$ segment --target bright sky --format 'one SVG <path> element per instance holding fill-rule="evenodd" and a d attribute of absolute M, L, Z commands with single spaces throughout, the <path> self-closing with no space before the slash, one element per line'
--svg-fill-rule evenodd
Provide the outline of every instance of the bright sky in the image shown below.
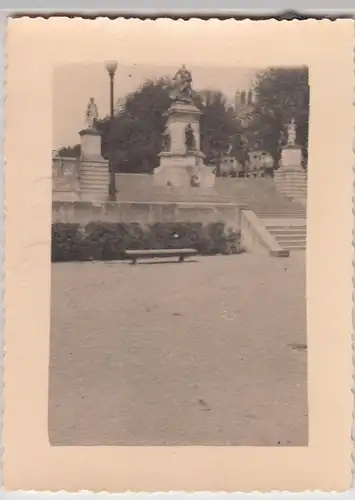
<path fill-rule="evenodd" d="M 75 64 L 58 67 L 54 72 L 53 81 L 53 149 L 57 149 L 62 146 L 70 146 L 80 142 L 79 131 L 84 128 L 86 107 L 90 97 L 94 97 L 97 105 L 100 117 L 106 116 L 109 111 L 109 78 L 104 65 L 91 64 Z M 226 68 L 188 67 L 192 74 L 194 90 L 211 89 L 217 89 L 223 92 L 232 103 L 236 90 L 248 89 L 251 85 L 256 74 L 257 69 L 232 67 Z M 115 81 L 115 103 L 119 98 L 123 98 L 129 93 L 135 90 L 147 80 L 163 76 L 173 76 L 179 68 L 135 65 L 128 66 L 118 65 Z"/>

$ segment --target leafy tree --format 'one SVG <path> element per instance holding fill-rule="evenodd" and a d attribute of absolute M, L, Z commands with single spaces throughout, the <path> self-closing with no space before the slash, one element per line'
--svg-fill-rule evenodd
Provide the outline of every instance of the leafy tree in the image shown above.
<path fill-rule="evenodd" d="M 309 105 L 309 93 L 308 70 L 307 66 L 298 68 L 270 68 L 262 72 L 258 75 L 255 89 L 257 97 L 257 102 L 252 123 L 250 127 L 255 133 L 262 149 L 266 150 L 278 161 L 280 157 L 280 140 L 284 137 L 285 127 L 294 117 L 297 125 L 297 142 L 302 147 L 305 158 L 307 159 L 308 137 Z"/>
<path fill-rule="evenodd" d="M 200 121 L 201 147 L 206 156 L 206 161 L 218 163 L 222 155 L 226 153 L 234 136 L 238 131 L 237 123 L 233 114 L 226 108 L 226 100 L 224 96 L 221 92 L 214 90 L 206 90 L 201 92 L 196 100 L 197 106 L 201 109 L 202 113 Z"/>
<path fill-rule="evenodd" d="M 62 147 L 57 151 L 57 155 L 61 157 L 72 158 L 80 158 L 81 148 L 80 144 L 75 144 L 77 145 L 66 147 Z"/>
<path fill-rule="evenodd" d="M 149 80 L 140 88 L 127 97 L 124 108 L 114 119 L 112 129 L 109 119 L 102 120 L 98 125 L 102 132 L 102 152 L 104 157 L 108 158 L 110 150 L 116 171 L 127 172 L 152 172 L 159 163 L 158 155 L 162 148 L 162 134 L 165 128 L 167 118 L 165 114 L 171 103 L 170 95 L 173 85 L 170 79 L 163 78 L 155 81 Z M 206 162 L 216 162 L 228 148 L 230 138 L 239 130 L 235 117 L 226 108 L 226 100 L 221 92 L 212 90 L 207 90 L 193 94 L 193 99 L 195 104 L 202 112 L 200 124 L 201 136 L 201 149 L 206 155 Z"/>
<path fill-rule="evenodd" d="M 102 132 L 102 153 L 107 159 L 111 150 L 112 158 L 116 170 L 126 172 L 150 172 L 159 164 L 158 154 L 161 150 L 162 134 L 165 128 L 166 118 L 164 114 L 170 104 L 170 96 L 171 82 L 165 78 L 155 81 L 149 80 L 140 88 L 128 96 L 121 112 L 115 117 L 111 128 L 109 118 L 99 122 L 98 126 Z"/>

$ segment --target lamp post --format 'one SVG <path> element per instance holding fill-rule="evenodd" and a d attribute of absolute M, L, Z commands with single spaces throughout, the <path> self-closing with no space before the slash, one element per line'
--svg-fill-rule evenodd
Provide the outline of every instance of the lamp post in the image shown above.
<path fill-rule="evenodd" d="M 108 201 L 116 201 L 116 190 L 115 175 L 113 166 L 112 151 L 113 119 L 114 121 L 114 80 L 117 67 L 117 61 L 110 61 L 106 63 L 106 68 L 109 75 L 110 81 L 110 120 L 109 143 L 109 156 L 108 160 L 109 164 L 109 174 L 108 197 Z"/>

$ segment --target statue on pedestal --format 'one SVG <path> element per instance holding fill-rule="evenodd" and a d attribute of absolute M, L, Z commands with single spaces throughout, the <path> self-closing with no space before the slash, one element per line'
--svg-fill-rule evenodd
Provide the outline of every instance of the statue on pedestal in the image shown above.
<path fill-rule="evenodd" d="M 192 151 L 196 149 L 196 141 L 193 129 L 191 125 L 192 124 L 188 124 L 185 130 L 185 142 L 187 150 L 188 151 Z"/>
<path fill-rule="evenodd" d="M 87 106 L 85 117 L 86 124 L 86 128 L 89 129 L 94 130 L 96 122 L 99 116 L 98 113 L 98 109 L 96 104 L 94 98 L 91 97 Z"/>
<path fill-rule="evenodd" d="M 296 144 L 296 123 L 294 119 L 293 118 L 287 128 L 287 146 L 295 146 Z"/>
<path fill-rule="evenodd" d="M 184 102 L 191 102 L 193 93 L 192 88 L 192 76 L 190 71 L 183 65 L 177 72 L 173 78 L 176 83 L 176 86 L 174 96 L 173 95 L 174 100 L 178 100 Z"/>

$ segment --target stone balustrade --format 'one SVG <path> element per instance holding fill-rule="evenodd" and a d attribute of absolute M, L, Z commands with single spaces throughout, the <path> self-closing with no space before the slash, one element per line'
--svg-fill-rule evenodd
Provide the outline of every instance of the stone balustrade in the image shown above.
<path fill-rule="evenodd" d="M 53 189 L 55 192 L 56 190 L 63 191 L 74 191 L 79 190 L 79 173 L 80 163 L 79 159 L 74 158 L 70 158 L 54 157 L 52 160 L 52 167 Z"/>
<path fill-rule="evenodd" d="M 80 160 L 75 158 L 70 158 L 54 157 L 52 160 L 52 187 L 53 199 L 68 200 L 74 200 L 79 198 L 80 190 Z"/>

